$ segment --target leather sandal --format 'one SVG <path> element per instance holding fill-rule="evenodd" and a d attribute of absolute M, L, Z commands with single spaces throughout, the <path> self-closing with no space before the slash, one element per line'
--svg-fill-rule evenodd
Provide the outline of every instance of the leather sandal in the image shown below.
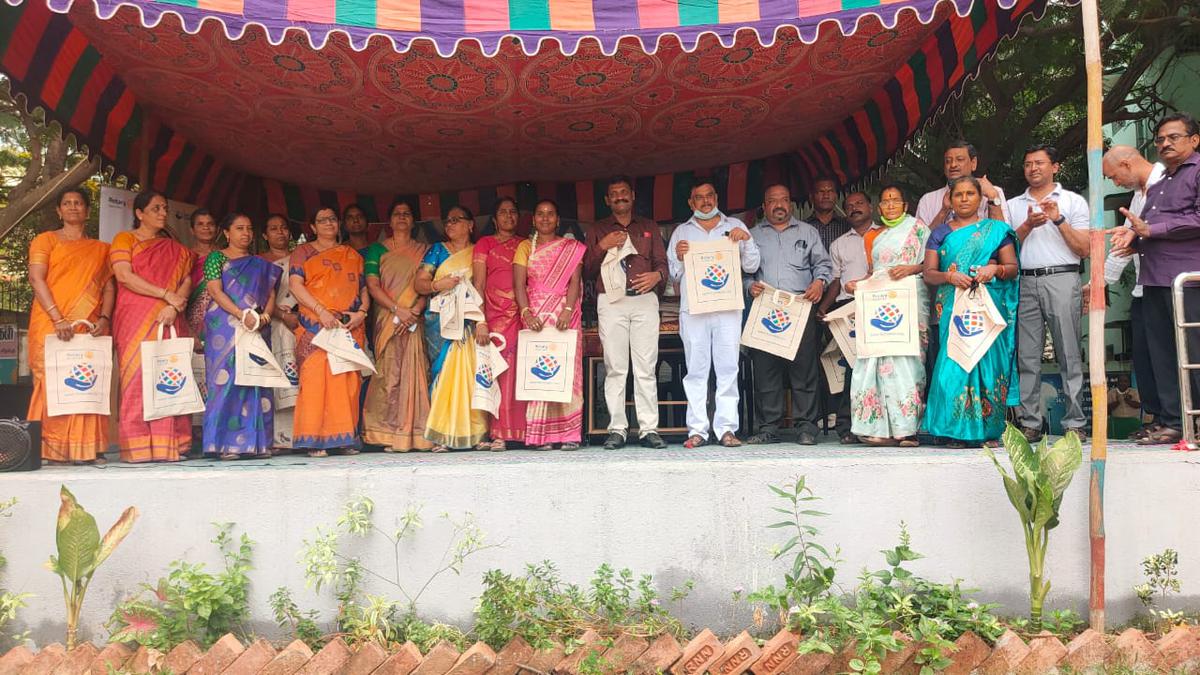
<path fill-rule="evenodd" d="M 703 446 L 707 443 L 706 439 L 698 435 L 692 435 L 687 438 L 683 444 L 683 447 L 689 449 L 694 449 Z"/>
<path fill-rule="evenodd" d="M 1172 445 L 1182 440 L 1182 432 L 1173 428 L 1163 427 L 1156 431 L 1137 441 L 1137 445 Z"/>
<path fill-rule="evenodd" d="M 720 445 L 724 447 L 741 447 L 742 443 L 733 432 L 727 432 L 720 438 Z"/>

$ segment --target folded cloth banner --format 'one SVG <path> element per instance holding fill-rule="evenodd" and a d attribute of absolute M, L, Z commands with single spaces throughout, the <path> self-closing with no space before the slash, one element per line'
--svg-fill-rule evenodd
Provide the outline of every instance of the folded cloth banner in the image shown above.
<path fill-rule="evenodd" d="M 507 347 L 503 334 L 493 332 L 488 336 L 491 338 L 485 346 L 476 345 L 476 366 L 474 390 L 472 400 L 472 409 L 486 411 L 494 417 L 497 415 L 502 395 L 498 377 L 509 368 L 502 355 L 502 351 Z M 496 341 L 500 342 L 498 347 Z"/>
<path fill-rule="evenodd" d="M 169 339 L 163 339 L 164 327 L 159 323 L 156 340 L 143 342 L 140 346 L 142 369 L 143 417 L 146 422 L 173 416 L 202 413 L 206 407 L 192 366 L 197 355 L 203 365 L 203 356 L 194 353 L 195 340 L 189 337 L 180 338 L 172 325 Z"/>
<path fill-rule="evenodd" d="M 429 311 L 439 314 L 440 333 L 443 339 L 455 341 L 463 339 L 465 332 L 465 321 L 469 320 L 477 322 L 483 320 L 482 299 L 470 281 L 464 279 L 453 288 L 439 293 L 430 300 Z"/>
<path fill-rule="evenodd" d="M 820 362 L 826 378 L 830 394 L 839 394 L 845 389 L 845 378 L 847 363 L 840 349 L 836 340 L 830 340 L 820 356 Z"/>
<path fill-rule="evenodd" d="M 637 253 L 630 236 L 626 236 L 624 243 L 621 247 L 608 249 L 600 269 L 600 273 L 605 291 L 604 295 L 609 302 L 617 302 L 626 297 L 625 291 L 628 282 L 625 268 L 624 259 L 629 256 Z"/>
<path fill-rule="evenodd" d="M 203 352 L 193 352 L 191 356 L 191 363 L 194 379 L 203 401 L 207 401 L 208 395 L 207 387 L 206 364 L 205 357 Z M 192 423 L 194 427 L 203 427 L 205 411 L 201 410 L 192 415 Z"/>
<path fill-rule="evenodd" d="M 44 382 L 46 397 L 47 416 L 51 417 L 78 414 L 90 414 L 107 415 L 111 413 L 110 401 L 113 364 L 113 345 L 111 336 L 94 337 L 88 334 L 75 334 L 70 341 L 61 341 L 53 332 L 45 337 L 44 366 Z M 93 330 L 94 325 L 86 321 L 76 321 L 71 326 L 82 324 Z"/>
<path fill-rule="evenodd" d="M 298 365 L 295 353 L 295 336 L 282 321 L 274 321 L 272 325 L 272 350 L 275 358 L 289 382 L 288 387 L 277 387 L 274 392 L 275 410 L 294 408 L 298 396 L 299 386 Z"/>
<path fill-rule="evenodd" d="M 539 331 L 521 330 L 518 334 L 518 344 L 516 364 L 517 369 L 515 398 L 519 400 L 566 403 L 572 401 L 578 330 L 561 331 L 548 326 Z"/>
<path fill-rule="evenodd" d="M 946 348 L 948 356 L 968 373 L 973 369 L 1008 324 L 992 300 L 990 292 L 983 285 L 975 283 L 968 289 L 956 288 L 954 302 L 951 314 Z"/>
<path fill-rule="evenodd" d="M 800 296 L 772 288 L 768 286 L 753 302 L 741 336 L 741 344 L 790 360 L 794 359 L 808 324 L 812 303 Z"/>
<path fill-rule="evenodd" d="M 327 352 L 327 359 L 331 374 L 336 375 L 353 371 L 358 371 L 365 376 L 377 373 L 370 357 L 357 342 L 349 330 L 343 327 L 332 329 L 322 328 L 311 341 L 313 345 Z"/>
<path fill-rule="evenodd" d="M 828 324 L 833 337 L 845 359 L 852 369 L 856 366 L 857 353 L 856 344 L 856 327 L 855 302 L 848 302 L 840 307 L 826 314 L 825 320 Z"/>
<path fill-rule="evenodd" d="M 895 356 L 920 356 L 918 317 L 920 309 L 917 283 L 921 283 L 917 276 L 911 275 L 897 281 L 883 273 L 858 283 L 854 295 L 855 316 L 860 318 L 856 327 L 856 358 Z"/>
<path fill-rule="evenodd" d="M 688 251 L 684 256 L 684 278 L 688 314 L 699 314 L 733 310 L 740 311 L 744 308 L 740 255 L 737 243 L 723 239 L 703 242 L 689 242 Z"/>
<path fill-rule="evenodd" d="M 240 321 L 236 331 L 235 354 L 235 384 L 239 386 L 250 386 L 290 388 L 292 385 L 266 342 L 258 330 L 246 330 Z M 262 325 L 262 319 L 255 311 L 247 309 L 243 312 L 243 316 L 254 316 L 257 325 Z"/>

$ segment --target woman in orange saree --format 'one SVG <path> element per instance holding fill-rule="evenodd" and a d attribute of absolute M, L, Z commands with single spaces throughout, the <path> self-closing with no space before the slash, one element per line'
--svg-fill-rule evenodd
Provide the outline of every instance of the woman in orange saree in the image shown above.
<path fill-rule="evenodd" d="M 56 334 L 60 340 L 70 340 L 75 333 L 84 330 L 84 320 L 94 326 L 88 331 L 93 335 L 110 334 L 115 293 L 108 261 L 109 245 L 87 236 L 85 231 L 90 200 L 83 188 L 72 188 L 60 195 L 56 211 L 63 224 L 61 229 L 40 234 L 32 240 L 29 250 L 29 278 L 36 299 L 31 308 L 28 333 L 29 361 L 33 379 L 33 391 L 27 419 L 41 421 L 42 459 L 52 463 L 103 463 L 109 437 L 107 415 L 77 414 L 51 417 L 46 415 L 46 400 L 44 351 L 46 336 Z"/>
<path fill-rule="evenodd" d="M 166 199 L 158 192 L 146 191 L 136 195 L 133 205 L 135 229 L 116 234 L 111 245 L 109 257 L 113 273 L 118 283 L 113 330 L 120 374 L 119 444 L 121 460 L 127 462 L 178 461 L 191 447 L 191 415 L 179 415 L 146 422 L 143 416 L 141 343 L 156 339 L 158 325 L 173 326 L 181 337 L 189 334 L 182 315 L 192 285 L 189 276 L 194 256 L 189 250 L 170 237 L 165 230 L 168 212 Z"/>
<path fill-rule="evenodd" d="M 363 259 L 352 247 L 338 243 L 339 221 L 334 208 L 321 207 L 314 216 L 313 223 L 316 239 L 294 249 L 290 259 L 290 289 L 302 308 L 297 336 L 296 354 L 300 367 L 299 393 L 295 407 L 293 448 L 307 450 L 310 457 L 324 457 L 332 451 L 338 454 L 358 454 L 361 444 L 359 433 L 359 397 L 363 379 L 358 370 L 332 375 L 326 352 L 312 345 L 312 340 L 322 328 L 347 327 L 359 345 L 365 344 L 365 322 L 370 304 L 363 276 Z"/>

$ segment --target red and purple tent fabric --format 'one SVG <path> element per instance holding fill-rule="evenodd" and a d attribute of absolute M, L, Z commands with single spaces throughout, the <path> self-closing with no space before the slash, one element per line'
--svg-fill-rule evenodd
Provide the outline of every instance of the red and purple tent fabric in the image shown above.
<path fill-rule="evenodd" d="M 604 180 L 616 172 L 637 175 L 639 198 L 663 222 L 684 215 L 687 191 L 698 175 L 715 180 L 728 211 L 755 204 L 765 182 L 781 180 L 799 186 L 825 172 L 848 184 L 880 168 L 1027 16 L 1040 14 L 1047 0 L 356 0 L 28 0 L 0 2 L 0 69 L 30 108 L 41 107 L 119 173 L 145 177 L 172 198 L 216 207 L 284 211 L 299 221 L 316 204 L 360 202 L 376 218 L 396 195 L 418 196 L 423 216 L 434 217 L 455 203 L 486 210 L 498 195 L 556 197 L 566 215 L 589 221 L 603 213 Z"/>

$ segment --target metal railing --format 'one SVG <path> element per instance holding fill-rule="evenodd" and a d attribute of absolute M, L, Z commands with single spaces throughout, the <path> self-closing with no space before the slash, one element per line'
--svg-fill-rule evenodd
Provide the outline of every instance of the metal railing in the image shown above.
<path fill-rule="evenodd" d="M 1197 407 L 1200 403 L 1193 401 L 1190 373 L 1194 371 L 1200 371 L 1200 354 L 1189 354 L 1187 335 L 1187 330 L 1200 331 L 1200 321 L 1187 322 L 1184 304 L 1184 286 L 1190 283 L 1200 283 L 1200 272 L 1180 273 L 1173 282 L 1173 304 L 1180 389 L 1180 405 L 1184 440 L 1190 450 L 1198 450 L 1196 425 L 1200 418 L 1200 411 Z M 1200 288 L 1193 288 L 1193 293 L 1200 293 Z"/>

